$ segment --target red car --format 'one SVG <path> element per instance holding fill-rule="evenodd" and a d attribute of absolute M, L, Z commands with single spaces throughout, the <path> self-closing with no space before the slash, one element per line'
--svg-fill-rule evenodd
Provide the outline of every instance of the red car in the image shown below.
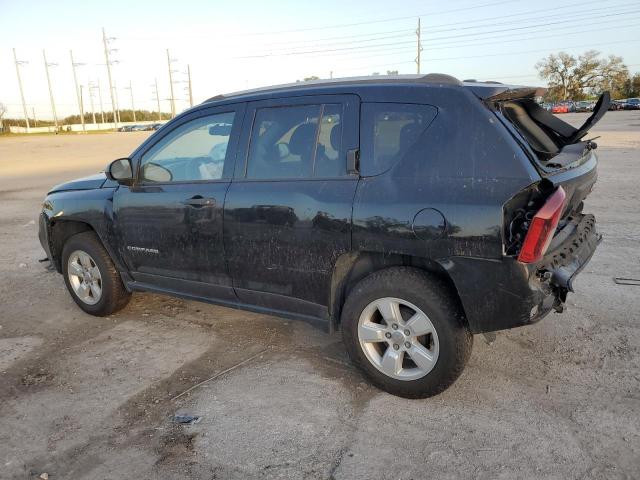
<path fill-rule="evenodd" d="M 557 104 L 552 107 L 551 112 L 554 113 L 568 113 L 569 111 L 569 106 L 566 104 Z"/>

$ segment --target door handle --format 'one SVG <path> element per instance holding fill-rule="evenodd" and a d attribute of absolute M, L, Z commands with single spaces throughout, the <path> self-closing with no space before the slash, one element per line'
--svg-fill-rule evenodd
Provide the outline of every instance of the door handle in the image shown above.
<path fill-rule="evenodd" d="M 187 205 L 198 208 L 206 206 L 210 206 L 212 207 L 216 205 L 216 200 L 213 198 L 207 198 L 197 195 L 182 202 Z"/>

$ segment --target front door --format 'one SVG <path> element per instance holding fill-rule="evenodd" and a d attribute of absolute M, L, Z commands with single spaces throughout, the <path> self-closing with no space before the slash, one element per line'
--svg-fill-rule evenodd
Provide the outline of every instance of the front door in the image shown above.
<path fill-rule="evenodd" d="M 333 268 L 337 259 L 351 249 L 351 213 L 358 177 L 347 173 L 347 151 L 358 148 L 358 97 L 351 95 L 323 95 L 253 102 L 248 105 L 235 174 L 226 199 L 224 240 L 229 270 L 239 299 L 247 303 L 314 316 L 326 316 Z"/>
<path fill-rule="evenodd" d="M 223 231 L 223 205 L 233 169 L 238 137 L 244 111 L 243 105 L 211 108 L 188 116 L 134 157 L 134 165 L 138 168 L 136 181 L 133 187 L 120 187 L 114 196 L 114 217 L 123 255 L 135 281 L 170 290 L 205 297 L 235 300 L 230 278 L 226 268 L 222 235 Z"/>

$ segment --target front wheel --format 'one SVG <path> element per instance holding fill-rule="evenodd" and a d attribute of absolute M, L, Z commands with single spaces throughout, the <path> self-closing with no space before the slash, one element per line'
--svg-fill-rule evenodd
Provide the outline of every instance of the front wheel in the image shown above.
<path fill-rule="evenodd" d="M 80 308 L 91 315 L 100 316 L 110 315 L 124 307 L 129 301 L 131 294 L 126 290 L 116 269 L 111 259 L 94 232 L 83 232 L 70 237 L 63 247 L 62 256 L 62 267 L 65 283 L 73 299 Z"/>
<path fill-rule="evenodd" d="M 351 359 L 370 379 L 378 387 L 392 394 L 408 398 L 424 398 L 438 394 L 451 385 L 460 375 L 470 355 L 473 337 L 465 326 L 464 317 L 456 300 L 442 282 L 423 271 L 407 267 L 393 267 L 372 274 L 357 284 L 350 293 L 345 303 L 341 317 L 343 339 Z"/>

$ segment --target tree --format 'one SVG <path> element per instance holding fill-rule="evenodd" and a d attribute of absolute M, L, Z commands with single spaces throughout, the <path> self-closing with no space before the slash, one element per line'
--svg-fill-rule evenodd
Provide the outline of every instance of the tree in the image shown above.
<path fill-rule="evenodd" d="M 625 98 L 640 97 L 640 73 L 636 73 L 631 77 L 629 77 L 625 80 L 624 85 L 619 98 Z"/>
<path fill-rule="evenodd" d="M 386 74 L 389 75 L 398 75 L 398 70 L 387 70 Z"/>
<path fill-rule="evenodd" d="M 3 129 L 3 118 L 6 112 L 6 106 L 2 103 L 0 103 L 0 133 Z"/>
<path fill-rule="evenodd" d="M 321 79 L 317 76 L 313 75 L 312 76 L 304 78 L 304 81 L 307 81 L 317 80 Z"/>
<path fill-rule="evenodd" d="M 621 57 L 611 55 L 606 58 L 600 58 L 600 51 L 590 50 L 577 57 L 564 52 L 550 55 L 536 64 L 540 78 L 548 81 L 549 87 L 548 97 L 553 100 L 562 100 L 571 99 L 580 100 L 588 94 L 595 94 L 605 90 L 614 92 L 622 90 L 625 81 L 629 75 L 628 70 Z"/>

